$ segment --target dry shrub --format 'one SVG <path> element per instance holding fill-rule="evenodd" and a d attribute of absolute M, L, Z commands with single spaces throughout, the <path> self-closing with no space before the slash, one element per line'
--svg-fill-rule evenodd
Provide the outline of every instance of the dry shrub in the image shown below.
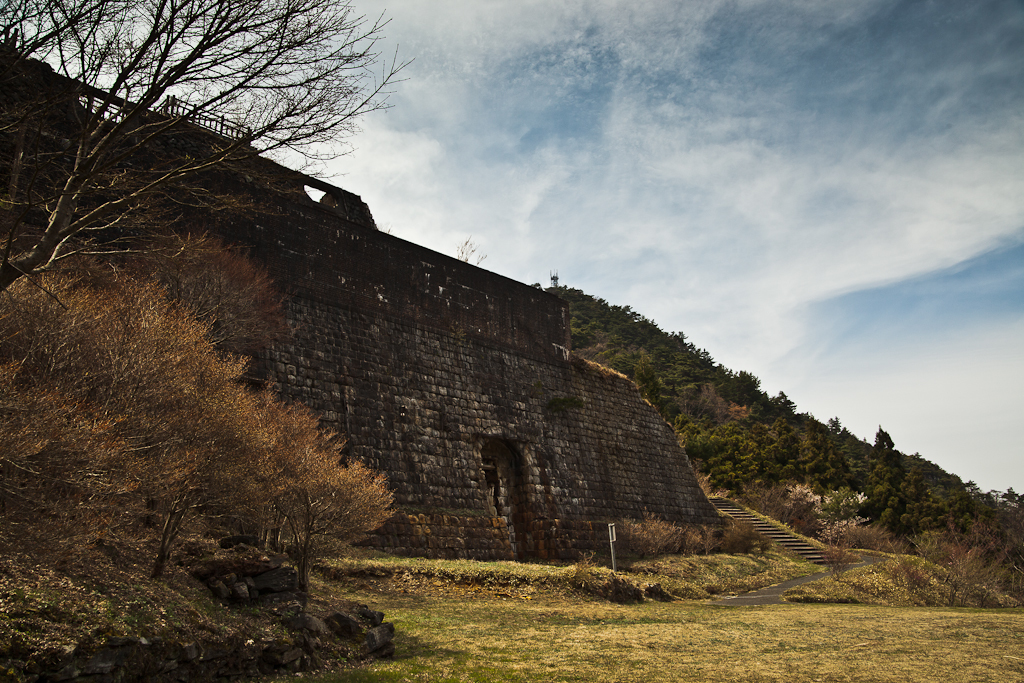
<path fill-rule="evenodd" d="M 596 584 L 598 577 L 596 570 L 597 566 L 593 559 L 594 552 L 581 554 L 578 561 L 566 568 L 564 577 L 570 587 L 588 592 L 592 592 Z"/>
<path fill-rule="evenodd" d="M 658 555 L 670 553 L 679 553 L 692 544 L 691 535 L 688 530 L 669 522 L 660 519 L 645 510 L 643 521 L 626 520 L 620 524 L 628 548 L 642 557 L 648 555 Z"/>
<path fill-rule="evenodd" d="M 890 573 L 896 583 L 912 593 L 930 585 L 934 573 L 924 566 L 924 560 L 911 555 L 901 554 L 895 557 L 891 564 Z"/>
<path fill-rule="evenodd" d="M 200 513 L 213 517 L 241 511 L 262 526 L 258 512 L 287 492 L 306 497 L 318 520 L 329 514 L 336 527 L 326 534 L 344 538 L 383 517 L 390 500 L 381 478 L 358 466 L 341 468 L 335 440 L 320 432 L 310 412 L 283 406 L 268 392 L 251 393 L 241 381 L 247 365 L 243 359 L 215 352 L 206 327 L 180 306 L 171 305 L 159 286 L 110 273 L 89 280 L 47 275 L 37 286 L 23 278 L 0 298 L 0 391 L 0 460 L 5 476 L 0 486 L 0 524 L 12 538 L 15 526 L 61 543 L 73 538 L 69 524 L 96 537 L 132 526 L 157 541 L 153 575 L 160 576 L 174 543 L 186 523 Z M 338 513 L 341 500 L 350 512 Z"/>
<path fill-rule="evenodd" d="M 63 556 L 87 537 L 100 538 L 116 519 L 118 508 L 110 503 L 118 494 L 131 488 L 110 474 L 116 458 L 125 452 L 125 444 L 112 434 L 114 422 L 57 392 L 28 390 L 15 384 L 19 368 L 13 364 L 0 365 L 0 537 L 15 537 L 41 551 L 52 545 Z"/>
<path fill-rule="evenodd" d="M 696 525 L 689 525 L 682 527 L 683 534 L 681 546 L 677 552 L 683 555 L 694 555 L 700 553 L 704 546 L 703 527 Z"/>
<path fill-rule="evenodd" d="M 306 406 L 296 405 L 285 406 L 267 399 L 265 410 L 276 414 L 272 420 L 278 442 L 270 451 L 273 461 L 277 490 L 272 493 L 274 507 L 285 518 L 293 540 L 292 546 L 301 590 L 308 591 L 309 570 L 315 562 L 336 547 L 358 539 L 379 526 L 391 516 L 392 493 L 387 489 L 384 475 L 375 473 L 358 462 L 340 466 L 342 441 L 333 434 L 319 430 L 317 417 Z"/>
<path fill-rule="evenodd" d="M 611 602 L 622 604 L 632 604 L 644 602 L 645 596 L 645 590 L 627 578 L 614 574 L 610 574 L 603 584 L 597 587 L 597 593 Z"/>
<path fill-rule="evenodd" d="M 819 518 L 821 499 L 813 490 L 803 484 L 789 483 L 781 483 L 768 486 L 760 481 L 747 486 L 741 499 L 744 504 L 762 514 L 787 524 L 802 535 L 813 536 L 820 527 Z"/>
<path fill-rule="evenodd" d="M 997 549 L 998 541 L 996 535 L 988 533 L 977 520 L 970 533 L 964 534 L 957 531 L 952 525 L 943 532 L 932 532 L 921 535 L 915 541 L 919 554 L 943 569 L 943 581 L 946 585 L 948 606 L 965 606 L 972 601 L 982 607 L 986 606 L 991 598 L 1000 592 L 1004 572 L 993 550 Z"/>
<path fill-rule="evenodd" d="M 743 408 L 722 398 L 712 384 L 708 383 L 699 387 L 686 387 L 676 400 L 682 413 L 695 421 L 707 418 L 717 425 L 745 417 Z"/>
<path fill-rule="evenodd" d="M 158 283 L 170 299 L 206 326 L 208 339 L 219 349 L 233 353 L 251 355 L 286 337 L 288 331 L 279 294 L 274 287 L 268 273 L 237 250 L 229 248 L 217 239 L 209 236 L 182 236 L 172 235 L 157 238 L 132 260 L 133 269 L 141 275 Z"/>
<path fill-rule="evenodd" d="M 845 529 L 844 539 L 848 547 L 892 553 L 906 552 L 906 544 L 890 532 L 879 526 L 854 525 Z"/>
<path fill-rule="evenodd" d="M 710 475 L 703 473 L 693 464 L 694 473 L 696 477 L 697 484 L 705 495 L 710 498 L 715 497 L 725 497 L 730 494 L 727 490 L 719 488 L 715 488 L 711 481 Z"/>
<path fill-rule="evenodd" d="M 766 552 L 770 547 L 771 541 L 759 534 L 753 526 L 746 522 L 735 520 L 729 520 L 724 530 L 721 545 L 721 550 L 726 553 L 733 554 L 751 554 L 755 549 L 762 553 Z"/>
<path fill-rule="evenodd" d="M 683 555 L 694 555 L 701 554 L 708 555 L 714 552 L 719 546 L 722 533 L 722 525 L 688 525 L 680 528 L 683 532 L 681 545 L 677 553 Z"/>
<path fill-rule="evenodd" d="M 69 458 L 67 451 L 51 448 L 40 451 L 50 457 L 50 467 L 77 481 L 97 476 L 88 469 L 101 469 L 99 479 L 116 488 L 133 488 L 137 493 L 131 500 L 151 520 L 159 520 L 160 542 L 154 573 L 158 574 L 184 519 L 193 508 L 207 501 L 213 489 L 227 490 L 243 469 L 238 457 L 243 450 L 248 396 L 238 382 L 246 366 L 242 360 L 217 357 L 205 335 L 205 327 L 183 312 L 172 309 L 156 286 L 125 278 L 95 279 L 88 284 L 73 279 L 44 277 L 43 289 L 21 281 L 8 290 L 0 320 L 0 351 L 18 369 L 11 380 L 25 395 L 55 395 L 72 405 L 78 420 L 100 415 L 107 422 L 106 438 L 78 460 Z M 71 488 L 62 504 L 79 509 Z M 95 488 L 84 496 L 103 497 Z M 50 477 L 46 485 L 55 485 L 61 477 Z"/>
<path fill-rule="evenodd" d="M 629 379 L 626 375 L 614 369 L 596 362 L 588 359 L 574 352 L 571 357 L 571 362 L 574 368 L 606 377 L 611 378 Z"/>
<path fill-rule="evenodd" d="M 834 544 L 830 544 L 825 547 L 823 554 L 824 563 L 829 570 L 833 580 L 838 580 L 843 573 L 855 562 L 859 559 L 857 555 L 850 550 L 843 542 Z"/>
<path fill-rule="evenodd" d="M 722 533 L 722 527 L 719 525 L 702 525 L 695 528 L 699 549 L 704 555 L 709 555 L 715 551 L 720 545 Z"/>

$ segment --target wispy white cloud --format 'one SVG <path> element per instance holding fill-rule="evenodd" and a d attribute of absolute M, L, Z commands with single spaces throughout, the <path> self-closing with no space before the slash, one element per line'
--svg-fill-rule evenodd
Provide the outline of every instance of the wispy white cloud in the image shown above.
<path fill-rule="evenodd" d="M 955 264 L 1013 241 L 1024 228 L 1024 10 L 1013 2 L 937 3 L 734 0 L 718 2 L 403 2 L 359 2 L 358 9 L 371 15 L 386 6 L 393 19 L 389 34 L 414 61 L 389 113 L 368 119 L 354 154 L 331 168 L 346 175 L 339 182 L 366 198 L 378 220 L 399 236 L 449 254 L 470 234 L 488 256 L 483 266 L 525 282 L 546 281 L 549 269 L 560 270 L 562 282 L 639 310 L 666 328 L 682 330 L 728 365 L 763 375 L 770 390 L 806 391 L 805 408 L 825 415 L 837 378 L 814 388 L 784 359 L 828 343 L 820 306 L 844 294 L 905 281 Z M 978 326 L 977 331 L 994 345 L 1017 328 Z M 879 412 L 870 402 L 850 411 Z"/>

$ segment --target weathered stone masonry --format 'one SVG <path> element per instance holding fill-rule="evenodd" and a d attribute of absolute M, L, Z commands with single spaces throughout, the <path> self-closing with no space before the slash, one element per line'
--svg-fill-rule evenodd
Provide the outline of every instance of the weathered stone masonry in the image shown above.
<path fill-rule="evenodd" d="M 606 547 L 608 521 L 642 517 L 645 510 L 676 522 L 711 522 L 717 519 L 671 429 L 624 376 L 570 356 L 568 304 L 552 295 L 377 231 L 367 208 L 356 196 L 326 185 L 332 206 L 314 203 L 300 193 L 255 221 L 239 221 L 216 229 L 229 240 L 246 243 L 288 293 L 287 314 L 296 331 L 293 341 L 266 354 L 261 364 L 282 394 L 306 403 L 321 413 L 325 423 L 349 436 L 348 454 L 387 474 L 400 511 L 371 538 L 370 543 L 399 554 L 496 559 L 522 557 L 573 558 L 578 551 Z"/>
<path fill-rule="evenodd" d="M 605 546 L 606 522 L 643 516 L 645 510 L 676 522 L 715 522 L 718 516 L 699 489 L 689 462 L 668 426 L 626 378 L 570 356 L 568 305 L 557 297 L 377 231 L 368 208 L 357 196 L 257 157 L 247 173 L 211 172 L 200 180 L 223 192 L 254 196 L 263 209 L 256 219 L 217 213 L 181 217 L 176 227 L 210 232 L 247 247 L 287 293 L 287 314 L 296 331 L 291 343 L 268 351 L 256 365 L 285 395 L 304 402 L 321 413 L 324 422 L 349 436 L 349 456 L 387 473 L 400 511 L 370 541 L 395 553 L 487 559 L 537 556 L 570 558 L 580 551 Z M 155 139 L 135 164 L 176 154 L 205 153 L 219 140 L 212 133 L 186 128 Z M 22 85 L 35 90 L 53 75 L 40 65 Z M 315 203 L 304 193 L 303 184 L 327 192 L 326 201 Z M 12 97 L 10 86 L 0 96 Z"/>

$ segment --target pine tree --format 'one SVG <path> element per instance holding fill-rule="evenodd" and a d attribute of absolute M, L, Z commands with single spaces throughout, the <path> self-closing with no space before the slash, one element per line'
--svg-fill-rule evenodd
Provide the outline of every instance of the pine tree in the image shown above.
<path fill-rule="evenodd" d="M 655 370 L 648 354 L 643 353 L 634 366 L 634 381 L 639 389 L 642 396 L 665 417 L 665 400 L 663 396 L 663 385 Z"/>
<path fill-rule="evenodd" d="M 774 437 L 774 441 L 763 450 L 764 468 L 771 474 L 771 478 L 766 478 L 766 483 L 786 481 L 804 481 L 799 465 L 800 449 L 800 440 L 798 434 L 784 418 L 778 418 L 772 426 L 771 433 Z"/>
<path fill-rule="evenodd" d="M 896 451 L 891 437 L 880 427 L 876 435 L 875 443 L 870 455 L 871 470 L 866 493 L 868 499 L 866 506 L 869 516 L 891 531 L 903 534 L 902 518 L 906 511 L 907 502 L 903 490 L 903 486 L 906 475 L 902 465 L 900 452 Z"/>
<path fill-rule="evenodd" d="M 850 475 L 848 463 L 829 438 L 826 426 L 811 417 L 805 427 L 805 434 L 800 446 L 800 463 L 805 482 L 821 493 L 837 490 L 850 484 Z"/>
<path fill-rule="evenodd" d="M 934 498 L 930 488 L 925 481 L 922 469 L 918 467 L 914 467 L 904 481 L 903 489 L 906 500 L 906 510 L 901 519 L 901 525 L 907 533 L 914 534 L 941 526 L 941 519 L 944 513 L 942 504 Z"/>

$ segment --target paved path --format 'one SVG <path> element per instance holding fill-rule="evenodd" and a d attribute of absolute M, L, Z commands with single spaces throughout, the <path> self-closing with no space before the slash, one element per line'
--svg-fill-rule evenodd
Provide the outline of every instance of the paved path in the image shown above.
<path fill-rule="evenodd" d="M 790 580 L 780 584 L 736 596 L 730 596 L 707 603 L 713 606 L 753 606 L 779 604 L 786 604 L 781 595 L 789 588 L 830 576 L 828 571 L 818 573 Z M 847 568 L 854 569 L 870 565 L 885 558 L 866 556 L 864 560 Z"/>

